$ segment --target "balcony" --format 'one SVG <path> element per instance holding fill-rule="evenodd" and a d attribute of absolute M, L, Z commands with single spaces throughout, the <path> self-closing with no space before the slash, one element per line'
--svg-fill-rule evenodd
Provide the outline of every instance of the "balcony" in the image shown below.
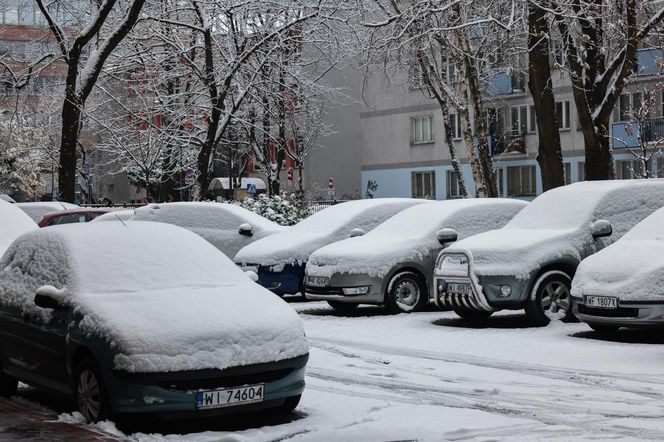
<path fill-rule="evenodd" d="M 526 145 L 526 137 L 523 132 L 516 130 L 510 130 L 500 134 L 490 134 L 488 138 L 490 152 L 492 156 L 509 153 L 527 154 Z"/>
<path fill-rule="evenodd" d="M 640 147 L 639 136 L 644 143 L 656 142 L 664 137 L 664 117 L 657 117 L 644 120 L 640 125 L 636 122 L 621 122 L 613 123 L 612 128 L 612 147 L 617 149 L 624 148 L 633 148 Z"/>
<path fill-rule="evenodd" d="M 489 80 L 488 89 L 488 93 L 491 95 L 506 95 L 514 93 L 521 93 L 526 91 L 526 75 L 522 72 L 513 72 L 511 76 L 506 73 L 502 72 L 495 75 Z"/>
<path fill-rule="evenodd" d="M 660 73 L 660 69 L 657 65 L 657 60 L 662 60 L 662 49 L 651 48 L 649 49 L 643 49 L 638 51 L 637 58 L 637 62 L 635 68 L 635 73 L 638 75 L 655 75 Z"/>

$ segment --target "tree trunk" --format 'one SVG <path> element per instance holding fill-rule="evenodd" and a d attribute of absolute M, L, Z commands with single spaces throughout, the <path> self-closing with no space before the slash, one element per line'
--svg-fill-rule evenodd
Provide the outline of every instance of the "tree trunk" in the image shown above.
<path fill-rule="evenodd" d="M 468 198 L 468 192 L 465 184 L 465 180 L 456 151 L 456 148 L 453 141 L 454 137 L 453 129 L 450 123 L 450 116 L 448 108 L 446 104 L 439 101 L 439 103 L 443 116 L 443 125 L 444 135 L 450 154 L 453 169 L 458 175 L 459 189 L 463 198 Z"/>
<path fill-rule="evenodd" d="M 529 77 L 528 86 L 532 96 L 536 115 L 538 134 L 538 149 L 537 160 L 540 166 L 543 191 L 565 185 L 564 169 L 559 129 L 551 76 L 550 55 L 549 34 L 546 13 L 539 5 L 529 2 L 528 21 L 529 35 L 528 39 L 529 55 Z"/>
<path fill-rule="evenodd" d="M 80 127 L 81 113 L 81 103 L 73 89 L 68 85 L 62 111 L 62 124 L 58 176 L 59 200 L 67 202 L 74 203 L 76 191 L 77 147 Z"/>

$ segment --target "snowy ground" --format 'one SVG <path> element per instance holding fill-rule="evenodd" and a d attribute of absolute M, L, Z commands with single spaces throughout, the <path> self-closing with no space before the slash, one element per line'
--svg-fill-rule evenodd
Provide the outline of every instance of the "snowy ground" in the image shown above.
<path fill-rule="evenodd" d="M 543 328 L 524 328 L 521 312 L 508 312 L 492 318 L 481 327 L 473 328 L 452 313 L 433 311 L 408 315 L 387 315 L 381 308 L 365 307 L 350 315 L 337 314 L 324 303 L 292 302 L 304 321 L 311 347 L 307 389 L 297 413 L 283 420 L 245 420 L 226 431 L 208 431 L 199 425 L 188 429 L 169 428 L 167 435 L 138 433 L 126 435 L 107 423 L 100 428 L 123 439 L 137 441 L 184 440 L 190 441 L 355 440 L 373 441 L 404 440 L 529 440 L 537 439 L 584 440 L 664 440 L 664 434 L 664 333 L 660 331 L 628 331 L 611 340 L 602 340 L 584 324 L 556 324 Z M 61 415 L 61 419 L 76 420 L 74 416 Z"/>

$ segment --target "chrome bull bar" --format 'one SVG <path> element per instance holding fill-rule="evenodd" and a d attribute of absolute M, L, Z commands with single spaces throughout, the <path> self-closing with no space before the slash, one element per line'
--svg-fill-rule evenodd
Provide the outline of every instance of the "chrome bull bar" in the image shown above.
<path fill-rule="evenodd" d="M 480 304 L 476 299 L 474 295 L 462 294 L 456 294 L 444 293 L 439 298 L 439 304 L 444 307 L 465 309 L 478 310 L 492 311 L 492 309 L 488 309 Z"/>
<path fill-rule="evenodd" d="M 481 290 L 473 272 L 473 264 L 472 255 L 468 252 L 455 252 L 452 254 L 459 255 L 464 255 L 467 260 L 467 275 L 449 275 L 441 274 L 435 271 L 434 278 L 434 290 L 435 296 L 434 300 L 439 307 L 466 309 L 486 311 L 495 311 L 489 304 Z M 469 284 L 472 293 L 447 293 L 447 285 L 451 282 Z M 438 280 L 445 280 L 445 291 L 439 293 L 438 286 Z M 444 254 L 444 251 L 439 257 L 435 267 L 439 268 L 441 258 Z"/>

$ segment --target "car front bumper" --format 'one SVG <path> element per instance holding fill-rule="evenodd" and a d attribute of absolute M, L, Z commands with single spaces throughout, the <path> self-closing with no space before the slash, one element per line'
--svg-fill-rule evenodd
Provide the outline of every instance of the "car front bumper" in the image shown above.
<path fill-rule="evenodd" d="M 179 373 L 144 373 L 136 374 L 113 372 L 105 376 L 107 390 L 109 394 L 112 408 L 115 413 L 130 415 L 146 414 L 169 418 L 189 418 L 204 417 L 271 408 L 281 406 L 287 398 L 299 395 L 304 391 L 306 365 L 308 354 L 292 359 L 265 364 L 235 367 L 224 370 L 207 370 Z M 201 391 L 210 391 L 259 384 L 264 384 L 264 398 L 262 402 L 209 409 L 198 409 L 196 405 L 196 392 Z M 214 376 L 209 375 L 214 372 Z"/>
<path fill-rule="evenodd" d="M 628 327 L 660 327 L 664 326 L 664 301 L 619 301 L 618 309 L 607 309 L 591 308 L 584 306 L 582 298 L 573 298 L 573 311 L 575 316 L 580 320 L 587 323 Z"/>
<path fill-rule="evenodd" d="M 324 287 L 319 287 L 307 285 L 305 279 L 305 297 L 310 300 L 317 300 L 334 301 L 360 304 L 382 304 L 384 301 L 383 278 L 379 277 L 372 277 L 368 275 L 360 274 L 336 274 L 331 277 L 329 285 Z M 365 294 L 353 295 L 344 293 L 342 288 L 353 288 L 355 287 L 369 287 L 369 292 Z"/>
<path fill-rule="evenodd" d="M 296 294 L 300 292 L 302 288 L 302 284 L 305 270 L 305 264 L 298 265 L 296 264 L 283 265 L 283 270 L 277 271 L 273 270 L 274 267 L 268 266 L 260 266 L 250 265 L 243 267 L 256 271 L 259 279 L 259 284 L 278 295 Z"/>

